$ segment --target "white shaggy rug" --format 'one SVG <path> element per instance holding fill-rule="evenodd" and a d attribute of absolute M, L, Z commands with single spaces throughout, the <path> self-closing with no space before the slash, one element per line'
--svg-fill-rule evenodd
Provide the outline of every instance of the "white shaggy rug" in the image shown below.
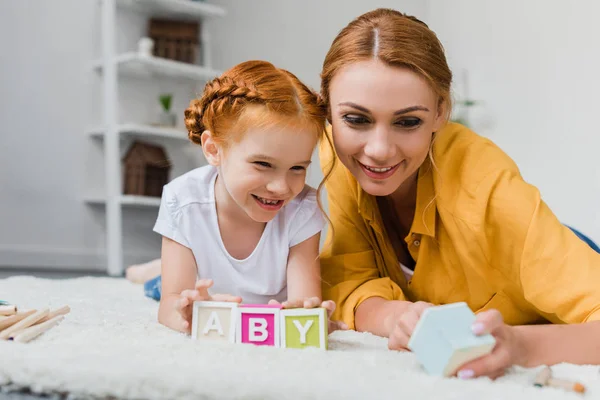
<path fill-rule="evenodd" d="M 537 370 L 516 369 L 495 382 L 485 379 L 466 381 L 430 377 L 421 371 L 412 354 L 388 351 L 385 340 L 371 335 L 354 332 L 337 332 L 330 335 L 330 351 L 267 348 L 248 345 L 205 345 L 161 326 L 156 321 L 157 303 L 143 296 L 142 287 L 134 285 L 123 279 L 99 278 L 85 278 L 66 280 L 50 280 L 28 277 L 16 277 L 0 280 L 0 299 L 11 301 L 23 308 L 57 308 L 66 304 L 73 309 L 60 324 L 30 343 L 0 342 L 0 386 L 25 388 L 42 393 L 69 393 L 71 398 L 186 399 L 475 399 L 600 399 L 600 376 L 598 367 L 562 365 L 553 368 L 556 377 L 575 379 L 585 384 L 589 391 L 583 396 L 558 389 L 531 387 Z"/>

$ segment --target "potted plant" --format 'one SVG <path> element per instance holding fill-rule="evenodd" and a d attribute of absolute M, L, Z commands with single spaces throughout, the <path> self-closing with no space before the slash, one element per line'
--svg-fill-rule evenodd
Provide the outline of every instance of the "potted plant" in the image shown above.
<path fill-rule="evenodd" d="M 164 126 L 168 126 L 172 127 L 176 126 L 176 115 L 171 111 L 172 101 L 172 94 L 162 94 L 159 96 L 159 100 L 162 107 L 162 111 L 159 117 L 159 124 Z"/>

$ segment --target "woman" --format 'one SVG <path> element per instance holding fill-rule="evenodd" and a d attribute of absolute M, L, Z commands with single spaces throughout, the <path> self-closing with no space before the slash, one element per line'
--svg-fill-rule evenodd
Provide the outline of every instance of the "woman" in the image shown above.
<path fill-rule="evenodd" d="M 459 377 L 499 376 L 511 365 L 531 366 L 557 363 L 600 364 L 600 256 L 557 220 L 536 189 L 523 180 L 515 163 L 490 141 L 457 124 L 449 123 L 451 74 L 440 41 L 423 22 L 392 10 L 379 9 L 360 16 L 339 33 L 325 59 L 322 74 L 322 94 L 329 107 L 329 120 L 338 161 L 327 185 L 332 226 L 321 258 L 324 296 L 339 304 L 333 319 L 341 319 L 352 328 L 388 337 L 391 349 L 404 349 L 423 310 L 432 305 L 464 301 L 479 315 L 473 329 L 476 334 L 491 333 L 498 341 L 493 353 L 464 365 L 457 373 Z M 325 172 L 337 158 L 324 145 L 321 150 L 321 163 Z"/>

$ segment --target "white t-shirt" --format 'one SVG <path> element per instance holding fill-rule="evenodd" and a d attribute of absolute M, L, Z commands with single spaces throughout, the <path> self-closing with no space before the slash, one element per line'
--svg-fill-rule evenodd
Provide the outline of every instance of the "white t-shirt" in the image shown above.
<path fill-rule="evenodd" d="M 215 285 L 209 290 L 211 294 L 222 293 L 242 296 L 243 303 L 263 304 L 272 298 L 281 301 L 287 300 L 287 261 L 290 247 L 300 243 L 320 232 L 324 225 L 324 218 L 318 206 L 316 190 L 306 185 L 300 194 L 281 209 L 272 220 L 267 223 L 260 240 L 253 252 L 246 259 L 240 260 L 233 258 L 227 251 L 222 241 L 217 219 L 214 189 L 218 170 L 212 166 L 205 166 L 191 171 L 175 179 L 164 186 L 160 208 L 154 231 L 191 249 L 196 260 L 198 277 L 213 279 Z"/>

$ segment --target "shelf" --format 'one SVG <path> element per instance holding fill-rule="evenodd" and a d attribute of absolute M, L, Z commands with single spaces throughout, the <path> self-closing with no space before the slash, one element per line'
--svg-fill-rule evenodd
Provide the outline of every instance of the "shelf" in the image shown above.
<path fill-rule="evenodd" d="M 166 127 L 162 127 L 147 125 L 129 123 L 127 124 L 118 125 L 117 129 L 121 137 L 121 138 L 130 137 L 157 139 L 166 139 L 189 142 L 187 131 L 186 132 L 181 129 Z M 103 139 L 105 135 L 105 128 L 96 128 L 87 132 L 87 134 L 94 138 Z"/>
<path fill-rule="evenodd" d="M 215 70 L 197 65 L 180 62 L 163 58 L 143 56 L 134 52 L 118 55 L 115 59 L 119 73 L 130 75 L 149 78 L 158 77 L 165 77 L 180 78 L 203 81 L 215 78 L 221 73 Z M 101 72 L 103 65 L 103 60 L 98 60 L 93 63 L 94 68 Z"/>
<path fill-rule="evenodd" d="M 222 17 L 226 15 L 225 9 L 217 6 L 199 1 L 183 0 L 116 0 L 119 7 L 130 9 L 144 14 L 149 16 L 183 20 L 198 20 L 206 18 Z"/>
<path fill-rule="evenodd" d="M 160 205 L 161 198 L 157 197 L 140 196 L 130 195 L 123 195 L 119 197 L 119 202 L 122 206 L 126 207 L 137 208 L 158 208 Z M 106 205 L 106 198 L 101 196 L 90 196 L 85 199 L 86 202 L 93 205 Z"/>

